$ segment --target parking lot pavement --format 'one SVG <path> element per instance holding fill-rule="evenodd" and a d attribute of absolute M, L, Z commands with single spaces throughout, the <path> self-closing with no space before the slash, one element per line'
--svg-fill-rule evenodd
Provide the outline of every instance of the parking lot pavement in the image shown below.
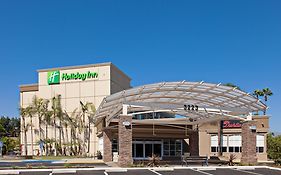
<path fill-rule="evenodd" d="M 42 172 L 34 172 L 34 174 L 39 175 L 48 175 L 53 171 L 46 171 Z M 18 174 L 25 175 L 31 175 L 32 172 L 21 172 Z"/>
<path fill-rule="evenodd" d="M 75 174 L 80 175 L 105 175 L 104 172 L 106 171 L 102 170 L 97 170 L 95 171 L 77 171 L 77 173 Z"/>
<path fill-rule="evenodd" d="M 156 171 L 162 175 L 201 175 L 203 174 L 195 170 L 189 169 L 177 169 L 173 171 Z"/>
<path fill-rule="evenodd" d="M 157 174 L 149 170 L 143 169 L 144 170 L 140 169 L 142 170 L 129 170 L 126 172 L 107 172 L 108 175 L 155 175 Z"/>
<path fill-rule="evenodd" d="M 214 175 L 249 175 L 251 174 L 247 173 L 233 169 L 226 169 L 218 168 L 220 169 L 212 170 L 204 171 L 204 170 L 200 172 L 203 172 Z"/>
<path fill-rule="evenodd" d="M 252 172 L 260 174 L 263 174 L 266 175 L 264 174 L 269 175 L 281 175 L 281 171 L 271 169 L 263 168 L 257 168 L 254 170 L 249 170 L 247 171 Z"/>
<path fill-rule="evenodd" d="M 259 168 L 249 167 L 236 167 L 232 168 L 216 167 L 218 168 L 210 167 L 203 168 L 195 167 L 190 167 L 186 168 L 178 168 L 180 169 L 175 168 L 161 169 L 157 168 L 153 170 L 154 169 L 119 169 L 93 170 L 89 169 L 85 170 L 79 169 L 63 169 L 45 170 L 39 171 L 41 170 L 30 170 L 30 172 L 25 172 L 28 170 L 24 170 L 24 172 L 16 173 L 21 170 L 15 170 L 5 171 L 5 174 L 10 173 L 14 174 L 29 175 L 63 175 L 281 175 L 281 170 L 266 168 L 267 167 L 262 168 L 258 167 Z M 1 169 L 0 174 L 1 175 Z"/>

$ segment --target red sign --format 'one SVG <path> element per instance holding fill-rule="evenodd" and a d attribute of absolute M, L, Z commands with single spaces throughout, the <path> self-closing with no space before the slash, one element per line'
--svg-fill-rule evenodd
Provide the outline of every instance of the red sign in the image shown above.
<path fill-rule="evenodd" d="M 234 128 L 241 128 L 242 125 L 240 120 L 226 120 L 221 122 L 223 123 L 221 125 L 223 129 Z"/>

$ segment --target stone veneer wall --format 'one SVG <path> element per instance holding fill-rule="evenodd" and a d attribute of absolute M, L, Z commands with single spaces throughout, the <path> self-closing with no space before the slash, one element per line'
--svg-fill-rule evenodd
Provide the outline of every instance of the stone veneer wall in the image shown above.
<path fill-rule="evenodd" d="M 132 152 L 132 116 L 120 115 L 118 127 L 118 133 L 119 155 L 118 162 L 119 166 L 124 167 L 126 167 L 132 164 L 133 163 Z M 123 122 L 130 122 L 130 126 L 124 126 Z"/>
<path fill-rule="evenodd" d="M 107 130 L 106 129 L 103 133 L 103 159 L 104 162 L 111 162 L 112 160 L 112 135 L 111 131 Z"/>
<path fill-rule="evenodd" d="M 244 163 L 249 164 L 253 164 L 257 163 L 256 143 L 256 131 L 252 131 L 250 128 L 250 126 L 256 126 L 256 121 L 247 121 L 242 124 L 242 153 L 241 162 Z"/>
<path fill-rule="evenodd" d="M 198 131 L 192 131 L 189 136 L 189 141 L 190 155 L 193 156 L 199 156 L 199 135 Z"/>

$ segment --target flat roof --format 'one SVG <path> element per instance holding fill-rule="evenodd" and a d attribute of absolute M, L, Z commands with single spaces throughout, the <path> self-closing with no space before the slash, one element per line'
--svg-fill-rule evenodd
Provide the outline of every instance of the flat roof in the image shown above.
<path fill-rule="evenodd" d="M 26 85 L 21 85 L 19 86 L 20 92 L 25 92 L 38 91 L 38 84 L 24 84 Z"/>
<path fill-rule="evenodd" d="M 38 69 L 37 72 L 45 72 L 57 70 L 64 70 L 75 69 L 86 68 L 93 67 L 108 66 L 112 66 L 119 72 L 125 76 L 129 79 L 131 80 L 131 78 L 126 74 L 122 71 L 116 66 L 111 62 L 104 62 L 106 63 L 102 63 L 90 64 L 84 65 L 70 66 L 60 67 L 50 68 L 42 69 Z"/>

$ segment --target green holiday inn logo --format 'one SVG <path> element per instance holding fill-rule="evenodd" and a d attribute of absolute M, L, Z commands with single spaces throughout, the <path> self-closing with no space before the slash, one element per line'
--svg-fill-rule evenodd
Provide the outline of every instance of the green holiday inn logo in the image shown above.
<path fill-rule="evenodd" d="M 56 84 L 60 84 L 60 81 L 76 80 L 80 80 L 85 81 L 87 79 L 93 79 L 98 78 L 98 74 L 97 72 L 93 72 L 89 71 L 85 73 L 75 72 L 77 73 L 62 73 L 62 75 L 61 75 L 59 70 L 55 70 L 57 71 L 52 71 L 48 72 L 48 83 L 49 85 Z"/>
<path fill-rule="evenodd" d="M 52 71 L 48 72 L 48 77 L 47 75 L 48 80 L 48 84 L 50 85 L 55 84 L 60 84 L 60 71 L 56 70 L 57 71 Z"/>

